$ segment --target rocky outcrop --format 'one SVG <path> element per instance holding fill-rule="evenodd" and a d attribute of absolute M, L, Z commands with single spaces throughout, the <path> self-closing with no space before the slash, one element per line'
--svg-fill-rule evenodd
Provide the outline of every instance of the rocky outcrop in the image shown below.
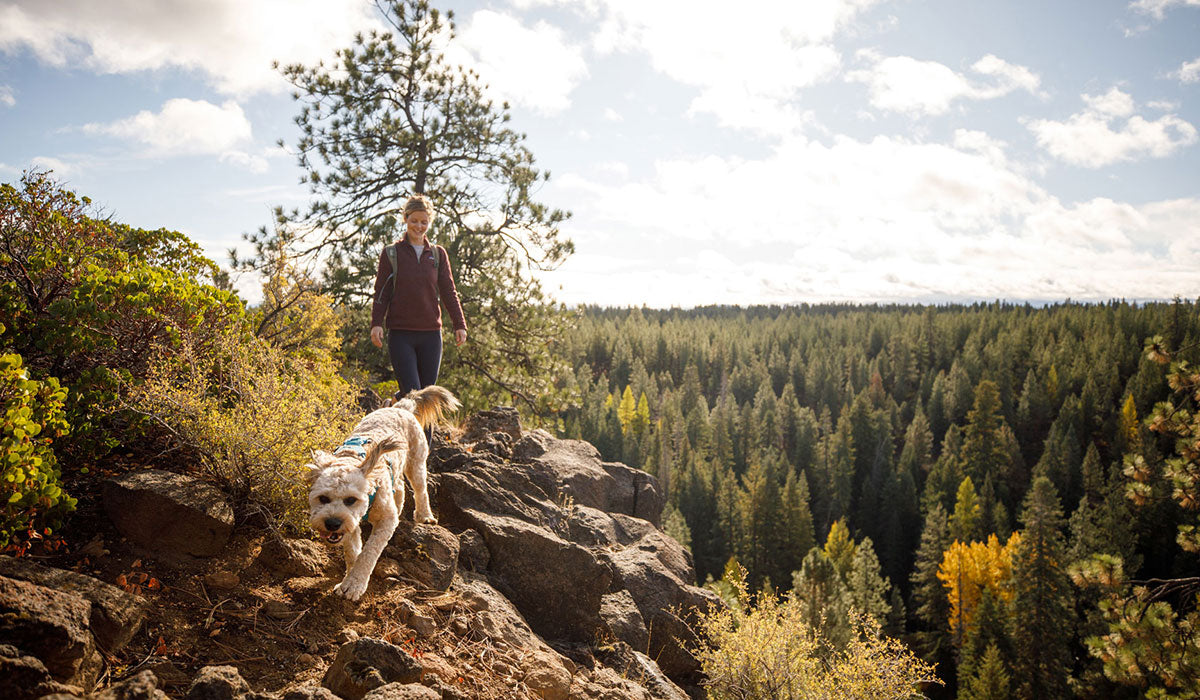
<path fill-rule="evenodd" d="M 212 486 L 191 477 L 160 470 L 153 469 L 126 474 L 103 483 L 104 508 L 109 518 L 124 536 L 156 558 L 169 563 L 184 563 L 193 558 L 214 556 L 221 551 L 233 531 L 233 510 L 222 494 Z"/>
<path fill-rule="evenodd" d="M 498 413 L 476 424 L 464 436 L 480 440 L 465 453 L 450 445 L 439 450 L 432 463 L 440 521 L 467 541 L 481 539 L 488 553 L 471 555 L 472 566 L 512 603 L 536 633 L 553 642 L 590 642 L 606 636 L 650 653 L 645 660 L 675 681 L 690 685 L 699 681 L 698 665 L 687 649 L 696 642 L 688 618 L 694 610 L 720 604 L 718 596 L 691 584 L 695 577 L 691 554 L 655 527 L 665 502 L 655 480 L 648 474 L 617 463 L 604 463 L 594 447 L 582 441 L 556 439 L 541 430 L 523 434 L 506 413 Z M 498 455 L 496 445 L 511 442 L 511 460 Z"/>
<path fill-rule="evenodd" d="M 715 595 L 694 585 L 692 555 L 656 527 L 664 505 L 661 491 L 651 475 L 618 463 L 608 463 L 585 441 L 559 440 L 542 430 L 524 432 L 513 409 L 494 409 L 471 418 L 460 443 L 439 442 L 430 460 L 430 487 L 439 525 L 416 525 L 405 515 L 376 566 L 368 595 L 386 593 L 387 607 L 376 607 L 372 616 L 387 615 L 386 638 L 404 647 L 345 628 L 325 642 L 309 641 L 303 654 L 309 685 L 266 694 L 233 666 L 177 667 L 162 658 L 100 692 L 102 700 L 162 700 L 164 683 L 189 700 L 466 700 L 474 671 L 490 679 L 490 692 L 551 700 L 585 699 L 684 700 L 682 687 L 698 688 L 698 666 L 689 653 L 693 610 L 720 603 Z M 84 575 L 0 557 L 0 698 L 85 697 L 101 668 L 101 652 L 114 653 L 129 642 L 147 616 L 147 600 Z M 210 486 L 182 476 L 149 470 L 105 482 L 104 510 L 135 548 L 171 565 L 223 552 L 232 529 L 232 511 Z M 264 575 L 278 598 L 259 601 L 254 609 L 267 624 L 362 608 L 328 595 L 341 570 L 341 554 L 307 540 L 286 539 L 273 532 L 249 545 L 240 534 L 229 555 L 206 566 L 175 569 L 193 575 L 236 605 L 248 581 L 262 587 Z M 481 650 L 463 656 L 456 648 Z"/>

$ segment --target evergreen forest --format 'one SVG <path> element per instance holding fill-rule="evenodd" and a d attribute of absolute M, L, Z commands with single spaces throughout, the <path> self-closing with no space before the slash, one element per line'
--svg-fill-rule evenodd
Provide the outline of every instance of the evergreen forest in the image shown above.
<path fill-rule="evenodd" d="M 1189 518 L 1179 479 L 1152 478 L 1177 449 L 1171 431 L 1154 431 L 1176 409 L 1169 403 L 1200 335 L 1196 304 L 1175 302 L 1031 305 L 709 307 L 687 310 L 581 308 L 576 330 L 560 339 L 557 350 L 575 374 L 567 383 L 581 400 L 557 417 L 562 433 L 594 443 L 606 459 L 638 466 L 657 477 L 668 498 L 664 527 L 693 551 L 698 579 L 719 587 L 743 566 L 751 590 L 791 595 L 809 611 L 811 624 L 833 639 L 849 636 L 851 611 L 866 612 L 936 665 L 945 686 L 925 690 L 932 697 L 1138 697 L 1154 686 L 1166 697 L 1196 681 L 1195 668 L 1142 668 L 1146 656 L 1110 634 L 1149 623 L 1120 617 L 1114 608 L 1168 600 L 1191 608 L 1198 559 L 1183 542 Z M 1196 645 L 1170 618 L 1146 634 L 1145 643 Z M 1169 582 L 1132 600 L 1105 592 L 1096 579 L 1113 584 Z M 1133 654 L 1128 678 L 1104 667 L 1120 665 L 1121 653 Z"/>

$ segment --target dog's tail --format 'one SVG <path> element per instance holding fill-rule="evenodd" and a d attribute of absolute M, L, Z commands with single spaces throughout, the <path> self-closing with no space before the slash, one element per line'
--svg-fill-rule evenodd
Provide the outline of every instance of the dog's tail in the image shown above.
<path fill-rule="evenodd" d="M 365 456 L 360 466 L 361 471 L 369 477 L 379 465 L 381 455 L 397 450 L 405 444 L 403 438 L 396 436 L 389 436 L 380 440 L 371 442 L 367 448 Z"/>
<path fill-rule="evenodd" d="M 411 392 L 404 397 L 396 406 L 411 411 L 415 416 L 422 427 L 428 427 L 441 418 L 444 413 L 456 411 L 461 405 L 457 398 L 448 390 L 434 384 L 423 389 Z"/>

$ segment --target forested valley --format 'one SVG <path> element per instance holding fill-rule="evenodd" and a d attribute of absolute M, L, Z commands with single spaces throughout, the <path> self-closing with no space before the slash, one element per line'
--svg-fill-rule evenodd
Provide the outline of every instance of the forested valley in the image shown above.
<path fill-rule="evenodd" d="M 1200 334 L 1195 303 L 1027 305 L 710 307 L 688 310 L 584 308 L 556 350 L 572 369 L 578 405 L 558 415 L 563 434 L 593 442 L 607 459 L 640 467 L 657 477 L 667 495 L 666 530 L 691 547 L 699 580 L 720 582 L 742 565 L 752 590 L 794 595 L 811 614 L 811 625 L 833 638 L 850 635 L 849 611 L 865 612 L 936 664 L 946 686 L 926 690 L 932 697 L 1136 697 L 1156 686 L 1169 697 L 1196 680 L 1196 655 L 1164 660 L 1136 644 L 1171 646 L 1175 605 L 1191 610 L 1198 561 L 1185 541 L 1191 483 L 1161 476 L 1186 429 L 1162 430 L 1181 421 L 1180 406 L 1162 404 L 1187 385 L 1188 359 Z M 1176 586 L 1130 594 L 1129 581 L 1183 581 Z M 1155 623 L 1128 608 L 1169 616 Z"/>

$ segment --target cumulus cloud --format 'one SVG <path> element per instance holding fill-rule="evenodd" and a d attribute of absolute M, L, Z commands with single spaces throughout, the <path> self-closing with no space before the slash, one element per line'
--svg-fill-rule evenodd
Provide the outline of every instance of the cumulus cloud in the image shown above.
<path fill-rule="evenodd" d="M 679 82 L 700 90 L 691 107 L 692 114 L 713 114 L 722 125 L 774 134 L 793 132 L 802 113 L 791 104 L 802 89 L 833 78 L 841 64 L 841 57 L 832 40 L 859 13 L 879 0 L 814 0 L 784 4 L 769 0 L 746 0 L 735 7 L 723 2 L 691 2 L 686 13 L 669 3 L 646 3 L 639 0 L 598 0 L 578 6 L 597 27 L 592 44 L 598 52 L 646 53 L 654 69 Z"/>
<path fill-rule="evenodd" d="M 1195 60 L 1183 63 L 1178 71 L 1174 75 L 1180 79 L 1184 83 L 1191 83 L 1200 82 L 1200 57 Z"/>
<path fill-rule="evenodd" d="M 267 168 L 267 159 L 262 155 L 248 154 L 244 149 L 252 140 L 251 125 L 240 106 L 231 99 L 219 106 L 206 101 L 177 98 L 166 101 L 159 112 L 144 110 L 132 116 L 109 123 L 88 123 L 81 128 L 84 133 L 109 136 L 141 146 L 143 156 L 160 158 L 202 155 L 216 155 L 223 162 L 228 162 L 255 172 L 264 172 Z"/>
<path fill-rule="evenodd" d="M 200 71 L 216 89 L 226 94 L 245 95 L 262 91 L 283 91 L 287 86 L 271 65 L 272 61 L 314 63 L 351 43 L 354 32 L 379 24 L 369 0 L 157 0 L 153 2 L 120 1 L 100 3 L 89 0 L 11 0 L 0 8 L 0 51 L 28 50 L 42 61 L 55 66 L 85 67 L 99 73 L 125 73 L 169 68 Z"/>
<path fill-rule="evenodd" d="M 467 57 L 451 50 L 451 58 L 476 70 L 498 97 L 545 114 L 555 114 L 569 107 L 571 91 L 589 74 L 580 47 L 568 44 L 561 30 L 542 21 L 528 28 L 513 17 L 490 10 L 479 10 L 472 15 L 468 25 L 461 30 L 457 38 L 459 47 L 467 52 Z"/>
<path fill-rule="evenodd" d="M 1173 6 L 1200 6 L 1200 0 L 1137 0 L 1130 4 L 1130 8 L 1143 13 L 1149 14 L 1156 18 L 1161 20 L 1164 16 L 1167 9 Z"/>
<path fill-rule="evenodd" d="M 7 85 L 0 84 L 0 104 L 10 107 L 15 106 L 16 102 L 15 96 L 11 87 Z"/>
<path fill-rule="evenodd" d="M 1009 63 L 993 55 L 986 55 L 971 66 L 971 70 L 985 79 L 974 81 L 938 62 L 920 60 L 906 56 L 884 57 L 871 50 L 863 50 L 858 53 L 859 59 L 869 63 L 869 68 L 848 72 L 847 79 L 853 82 L 861 82 L 868 86 L 871 104 L 878 109 L 909 114 L 914 116 L 944 114 L 956 100 L 985 100 L 999 98 L 1018 89 L 1038 94 L 1040 78 L 1026 67 Z"/>
<path fill-rule="evenodd" d="M 1082 95 L 1087 108 L 1063 121 L 1031 120 L 1027 124 L 1041 146 L 1052 155 L 1070 164 L 1091 168 L 1097 168 L 1142 157 L 1164 157 L 1197 142 L 1197 130 L 1193 125 L 1173 114 L 1166 114 L 1153 121 L 1134 113 L 1135 106 L 1131 96 L 1114 87 L 1101 96 Z"/>
<path fill-rule="evenodd" d="M 881 136 L 867 140 L 835 136 L 826 143 L 797 136 L 784 139 L 768 157 L 752 159 L 710 156 L 659 161 L 651 177 L 614 181 L 566 173 L 548 185 L 576 204 L 569 230 L 578 251 L 559 271 L 542 275 L 543 282 L 567 303 L 680 305 L 836 301 L 937 301 L 955 299 L 1050 299 L 1167 298 L 1200 285 L 1200 198 L 1137 205 L 1101 198 L 1065 203 L 1043 189 L 1020 163 L 1008 157 L 1006 144 L 980 131 L 958 130 L 947 144 Z M 636 246 L 612 253 L 613 232 L 623 230 L 632 219 L 643 232 Z"/>

